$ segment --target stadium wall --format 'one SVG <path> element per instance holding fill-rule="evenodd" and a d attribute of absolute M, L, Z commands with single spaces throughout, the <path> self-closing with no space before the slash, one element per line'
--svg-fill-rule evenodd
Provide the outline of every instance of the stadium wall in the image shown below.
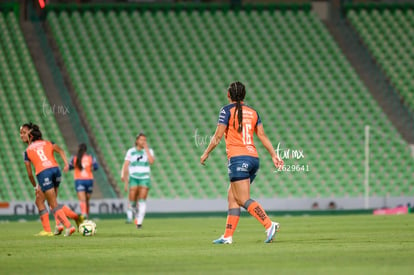
<path fill-rule="evenodd" d="M 364 209 L 365 202 L 363 197 L 357 198 L 286 198 L 258 199 L 266 211 L 276 214 L 280 212 L 287 213 L 318 213 L 318 211 L 326 211 L 330 212 L 334 211 L 357 212 L 367 213 L 371 212 L 375 209 L 386 208 L 393 208 L 399 206 L 406 206 L 411 207 L 414 203 L 414 197 L 373 197 L 369 198 L 369 207 Z M 225 215 L 227 208 L 227 201 L 224 199 L 187 200 L 175 199 L 148 199 L 147 203 L 148 207 L 147 213 L 150 214 L 168 216 L 168 215 L 179 216 L 187 215 L 192 212 L 195 215 Z M 102 199 L 100 200 L 91 200 L 90 212 L 92 216 L 99 215 L 112 216 L 124 216 L 128 203 L 127 199 Z M 38 212 L 34 202 L 4 202 L 0 204 L 0 219 L 7 219 L 13 216 L 30 218 L 34 219 L 38 219 Z M 76 212 L 80 212 L 79 202 L 75 201 L 61 201 Z M 319 205 L 317 209 L 312 209 L 312 206 L 315 202 Z M 333 202 L 334 208 L 328 206 Z"/>
<path fill-rule="evenodd" d="M 268 9 L 287 10 L 301 10 L 310 11 L 312 7 L 311 2 L 307 3 L 253 3 L 239 4 L 235 5 L 230 3 L 116 3 L 118 4 L 110 3 L 104 4 L 106 3 L 97 4 L 95 3 L 79 5 L 75 3 L 71 4 L 50 4 L 46 6 L 45 11 L 47 12 L 51 10 L 58 11 L 108 11 L 143 10 L 153 10 L 162 11 L 179 10 L 183 11 L 192 10 L 223 10 L 221 11 L 230 10 L 237 10 L 238 8 L 259 10 L 263 9 L 270 10 Z"/>

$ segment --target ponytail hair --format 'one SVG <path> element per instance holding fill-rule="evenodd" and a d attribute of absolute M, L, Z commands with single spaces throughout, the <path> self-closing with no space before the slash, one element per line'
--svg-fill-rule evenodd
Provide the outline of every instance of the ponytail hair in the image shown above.
<path fill-rule="evenodd" d="M 42 140 L 42 132 L 40 130 L 39 126 L 30 122 L 31 123 L 25 124 L 23 125 L 29 127 L 29 138 L 30 142 L 33 142 L 38 140 Z"/>
<path fill-rule="evenodd" d="M 87 148 L 86 144 L 82 143 L 83 144 L 80 144 L 78 148 L 77 157 L 75 165 L 75 167 L 79 169 L 83 169 L 82 162 L 82 158 L 85 153 L 86 153 L 87 149 Z"/>
<path fill-rule="evenodd" d="M 236 113 L 237 115 L 238 123 L 237 130 L 239 133 L 242 132 L 242 127 L 243 129 L 242 123 L 243 117 L 242 106 L 241 102 L 244 100 L 246 93 L 245 87 L 241 82 L 237 81 L 230 84 L 229 89 L 228 87 L 228 92 L 231 100 L 236 102 L 236 108 L 234 113 L 234 117 L 233 126 L 236 130 L 235 122 L 236 118 Z"/>

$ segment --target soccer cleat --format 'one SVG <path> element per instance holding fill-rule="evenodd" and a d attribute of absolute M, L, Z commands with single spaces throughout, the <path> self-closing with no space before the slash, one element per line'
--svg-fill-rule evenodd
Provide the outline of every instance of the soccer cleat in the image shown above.
<path fill-rule="evenodd" d="M 82 224 L 85 219 L 83 215 L 81 214 L 79 214 L 77 219 L 75 220 L 77 227 L 78 229 L 81 223 Z"/>
<path fill-rule="evenodd" d="M 220 238 L 213 241 L 213 244 L 232 244 L 232 238 L 231 236 L 226 238 L 225 239 L 223 234 Z"/>
<path fill-rule="evenodd" d="M 77 229 L 73 226 L 70 226 L 72 227 L 66 229 L 64 237 L 68 237 L 72 235 L 76 230 Z"/>
<path fill-rule="evenodd" d="M 267 236 L 266 240 L 263 242 L 267 243 L 271 243 L 273 240 L 276 234 L 279 230 L 280 226 L 279 223 L 273 222 L 270 228 L 265 231 Z"/>
<path fill-rule="evenodd" d="M 54 231 L 54 235 L 60 235 L 64 229 L 64 226 L 61 224 L 60 224 L 56 226 Z"/>
<path fill-rule="evenodd" d="M 51 232 L 48 232 L 43 230 L 38 233 L 34 235 L 36 236 L 53 236 L 55 235 Z"/>
<path fill-rule="evenodd" d="M 137 229 L 142 229 L 142 224 L 138 224 L 136 225 Z"/>

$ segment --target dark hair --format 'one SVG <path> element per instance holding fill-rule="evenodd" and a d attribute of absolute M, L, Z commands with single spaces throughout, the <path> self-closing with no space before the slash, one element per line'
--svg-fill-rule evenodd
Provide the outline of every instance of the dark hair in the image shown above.
<path fill-rule="evenodd" d="M 135 142 L 135 146 L 137 144 L 137 140 L 142 136 L 146 137 L 146 135 L 142 132 L 140 132 L 136 137 Z"/>
<path fill-rule="evenodd" d="M 31 122 L 29 123 L 23 124 L 22 127 L 25 126 L 29 128 L 29 136 L 32 138 L 28 140 L 32 141 L 31 142 L 42 139 L 42 132 L 40 130 L 39 126 Z"/>
<path fill-rule="evenodd" d="M 83 169 L 82 164 L 82 158 L 85 153 L 86 153 L 87 149 L 87 145 L 83 143 L 80 143 L 78 147 L 77 157 L 75 166 L 79 169 Z"/>
<path fill-rule="evenodd" d="M 25 123 L 20 126 L 20 129 L 24 127 L 29 128 L 30 130 L 32 123 L 31 122 L 29 123 Z"/>
<path fill-rule="evenodd" d="M 228 91 L 230 98 L 232 101 L 236 101 L 236 108 L 234 114 L 234 118 L 235 118 L 237 113 L 238 123 L 237 131 L 240 132 L 238 133 L 242 132 L 242 122 L 243 118 L 241 101 L 243 101 L 245 97 L 246 93 L 245 87 L 241 82 L 237 81 L 230 84 Z M 233 123 L 233 127 L 236 128 L 234 119 Z"/>

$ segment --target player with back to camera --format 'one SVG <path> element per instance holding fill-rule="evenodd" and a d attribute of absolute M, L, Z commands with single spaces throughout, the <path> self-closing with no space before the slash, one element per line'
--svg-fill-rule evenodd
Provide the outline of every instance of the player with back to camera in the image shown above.
<path fill-rule="evenodd" d="M 254 179 L 259 168 L 259 157 L 253 139 L 254 132 L 270 154 L 273 162 L 276 167 L 283 167 L 283 162 L 277 155 L 264 130 L 261 120 L 257 111 L 243 102 L 246 94 L 245 86 L 240 82 L 234 82 L 230 84 L 227 92 L 227 96 L 230 103 L 222 108 L 219 115 L 218 124 L 215 133 L 206 149 L 200 159 L 200 163 L 204 165 L 209 155 L 219 143 L 224 133 L 228 160 L 228 170 L 230 181 L 230 185 L 228 191 L 228 212 L 226 226 L 224 234 L 219 238 L 213 241 L 214 244 L 231 244 L 233 240 L 232 238 L 240 218 L 240 207 L 244 208 L 262 224 L 266 230 L 266 238 L 264 242 L 268 243 L 272 242 L 280 226 L 278 222 L 272 222 L 260 204 L 254 200 L 250 198 L 250 186 Z"/>
<path fill-rule="evenodd" d="M 89 202 L 92 194 L 94 177 L 93 176 L 92 170 L 98 170 L 98 165 L 95 158 L 87 153 L 87 145 L 83 143 L 78 146 L 78 151 L 76 156 L 72 156 L 69 165 L 69 169 L 74 171 L 75 188 L 77 193 L 81 211 L 81 215 L 85 218 L 89 219 L 89 211 L 90 207 Z"/>
<path fill-rule="evenodd" d="M 155 159 L 153 150 L 148 147 L 146 135 L 141 133 L 136 136 L 135 145 L 127 151 L 121 173 L 121 180 L 125 183 L 124 188 L 125 192 L 129 191 L 128 199 L 129 201 L 127 212 L 127 223 L 131 223 L 134 215 L 135 215 L 135 223 L 138 229 L 142 228 L 142 224 L 146 213 L 146 202 L 149 190 L 151 186 L 150 177 L 150 167 L 154 162 Z M 137 205 L 137 200 L 138 202 L 138 208 Z"/>
<path fill-rule="evenodd" d="M 44 195 L 53 214 L 57 224 L 63 224 L 66 228 L 65 236 L 71 236 L 77 229 L 73 226 L 72 226 L 64 212 L 63 206 L 58 204 L 57 197 L 57 192 L 61 179 L 61 172 L 53 153 L 56 152 L 60 155 L 64 162 L 64 167 L 63 171 L 67 172 L 69 168 L 65 153 L 58 145 L 46 140 L 42 140 L 42 134 L 38 126 L 32 124 L 27 133 L 28 146 L 24 155 L 26 169 L 30 181 L 35 189 L 40 188 Z M 32 164 L 34 167 L 38 184 L 37 185 L 32 172 Z"/>
<path fill-rule="evenodd" d="M 56 225 L 55 232 L 51 232 L 51 228 L 49 218 L 49 213 L 46 207 L 45 201 L 46 199 L 44 194 L 40 188 L 35 188 L 35 203 L 38 209 L 40 218 L 42 224 L 43 230 L 34 236 L 51 236 L 61 234 L 64 228 L 60 223 Z M 35 125 L 31 123 L 24 123 L 20 128 L 20 137 L 23 142 L 27 144 L 29 143 L 29 138 L 28 134 L 30 131 L 30 129 Z M 78 225 L 82 222 L 82 218 L 65 205 L 62 205 L 62 209 L 65 213 L 66 216 L 70 218 L 75 220 Z"/>

